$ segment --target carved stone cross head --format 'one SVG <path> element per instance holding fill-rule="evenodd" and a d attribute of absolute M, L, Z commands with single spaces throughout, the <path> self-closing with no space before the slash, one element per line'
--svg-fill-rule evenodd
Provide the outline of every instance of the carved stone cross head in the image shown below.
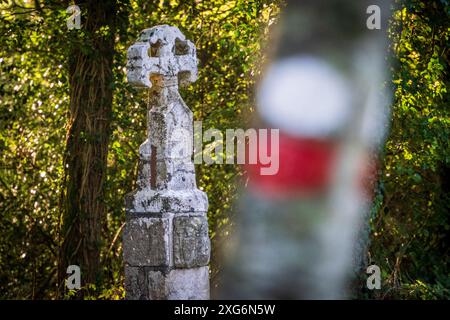
<path fill-rule="evenodd" d="M 151 88 L 153 84 L 158 83 L 162 86 L 179 84 L 186 85 L 197 80 L 197 66 L 196 49 L 194 45 L 191 41 L 187 40 L 177 27 L 165 25 L 160 25 L 142 31 L 137 42 L 128 49 L 127 56 L 127 78 L 130 83 L 136 87 L 144 87 Z"/>

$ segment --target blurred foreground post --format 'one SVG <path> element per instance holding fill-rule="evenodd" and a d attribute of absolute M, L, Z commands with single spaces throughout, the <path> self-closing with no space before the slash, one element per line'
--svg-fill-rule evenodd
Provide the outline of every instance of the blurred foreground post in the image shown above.
<path fill-rule="evenodd" d="M 260 168 L 265 165 L 248 166 L 248 185 L 237 215 L 237 229 L 225 275 L 223 297 L 230 298 L 340 299 L 348 297 L 351 275 L 359 268 L 354 261 L 362 258 L 365 243 L 358 244 L 361 229 L 366 221 L 371 199 L 364 186 L 370 180 L 379 147 L 383 141 L 389 116 L 389 95 L 382 89 L 388 70 L 385 60 L 387 48 L 385 39 L 388 15 L 388 1 L 311 0 L 297 1 L 288 1 L 279 23 L 271 59 L 258 89 L 258 121 L 261 127 L 280 129 L 280 146 L 270 146 L 271 152 L 279 154 L 279 172 L 274 175 L 260 175 Z M 373 5 L 380 9 L 376 18 L 380 29 L 374 28 L 370 16 Z"/>
<path fill-rule="evenodd" d="M 206 216 L 208 205 L 207 195 L 196 187 L 194 165 L 191 159 L 193 148 L 193 118 L 192 113 L 183 101 L 178 91 L 178 84 L 184 85 L 195 81 L 197 77 L 197 63 L 195 46 L 175 27 L 164 25 L 144 30 L 136 43 L 128 49 L 127 80 L 136 87 L 149 88 L 148 138 L 139 148 L 140 158 L 137 189 L 126 197 L 126 225 L 123 237 L 123 244 L 125 268 L 125 287 L 127 299 L 209 299 L 209 277 L 208 266 L 210 255 L 210 241 L 208 235 L 208 224 Z"/>

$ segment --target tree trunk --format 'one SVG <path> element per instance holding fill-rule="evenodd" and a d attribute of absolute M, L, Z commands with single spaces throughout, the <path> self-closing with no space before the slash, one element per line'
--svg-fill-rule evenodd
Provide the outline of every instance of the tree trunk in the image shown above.
<path fill-rule="evenodd" d="M 112 108 L 112 87 L 113 77 L 112 73 L 113 61 L 116 5 L 115 0 L 110 1 L 89 1 L 78 4 L 82 10 L 81 29 L 70 31 L 75 34 L 76 42 L 70 44 L 69 62 L 70 106 L 67 130 L 66 151 L 64 160 L 65 176 L 65 189 L 61 235 L 62 244 L 59 262 L 59 292 L 63 293 L 65 289 L 66 270 L 69 265 L 78 265 L 81 269 L 82 285 L 96 282 L 100 270 L 99 261 L 101 242 L 101 232 L 105 217 L 104 186 L 106 174 L 108 146 Z"/>

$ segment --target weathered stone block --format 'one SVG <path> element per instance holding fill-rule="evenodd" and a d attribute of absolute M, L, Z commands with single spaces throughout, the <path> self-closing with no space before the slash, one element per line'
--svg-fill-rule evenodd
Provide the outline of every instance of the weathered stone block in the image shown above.
<path fill-rule="evenodd" d="M 209 271 L 208 267 L 204 267 L 188 269 L 176 269 L 166 272 L 152 269 L 148 267 L 137 267 L 125 266 L 125 283 L 126 299 L 132 300 L 209 300 Z"/>
<path fill-rule="evenodd" d="M 147 299 L 148 291 L 145 270 L 141 267 L 137 267 L 125 266 L 125 285 L 124 285 L 126 296 L 124 297 L 128 300 L 143 300 Z"/>
<path fill-rule="evenodd" d="M 164 299 L 173 300 L 205 300 L 209 299 L 209 269 L 206 267 L 187 269 L 174 269 L 166 274 L 160 271 L 147 271 L 148 289 L 148 300 L 160 300 Z"/>
<path fill-rule="evenodd" d="M 206 217 L 202 216 L 178 216 L 173 218 L 173 244 L 174 266 L 182 268 L 188 268 L 205 266 L 209 263 L 210 255 L 210 241 L 208 235 L 208 223 Z"/>
<path fill-rule="evenodd" d="M 172 217 L 159 217 L 155 218 L 143 217 L 133 217 L 128 219 L 123 236 L 123 245 L 124 259 L 125 263 L 131 266 L 169 266 L 171 262 L 172 248 L 170 236 L 171 232 Z"/>
<path fill-rule="evenodd" d="M 146 274 L 146 281 L 148 293 L 147 294 L 147 300 L 164 300 L 168 299 L 167 295 L 167 291 L 166 287 L 168 278 L 168 274 L 164 274 L 163 272 L 159 271 L 153 271 L 149 270 Z"/>

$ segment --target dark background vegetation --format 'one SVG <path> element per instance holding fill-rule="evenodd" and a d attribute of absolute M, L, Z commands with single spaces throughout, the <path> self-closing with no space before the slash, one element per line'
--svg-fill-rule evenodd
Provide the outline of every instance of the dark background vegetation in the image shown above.
<path fill-rule="evenodd" d="M 136 91 L 126 83 L 126 49 L 134 42 L 141 30 L 159 24 L 174 24 L 197 46 L 199 61 L 199 80 L 181 93 L 197 120 L 202 120 L 205 128 L 214 127 L 220 129 L 243 127 L 253 110 L 253 85 L 260 72 L 270 26 L 275 24 L 283 2 L 266 0 L 156 1 L 113 0 L 109 1 L 76 1 L 82 11 L 82 29 L 68 31 L 66 24 L 67 14 L 65 10 L 71 1 L 0 1 L 0 299 L 39 299 L 68 298 L 75 293 L 61 290 L 62 271 L 66 262 L 76 257 L 83 267 L 88 281 L 83 291 L 84 299 L 120 299 L 124 296 L 121 233 L 125 219 L 123 197 L 134 188 L 139 145 L 145 140 L 146 106 L 145 92 Z M 391 131 L 384 149 L 371 220 L 369 260 L 381 267 L 383 280 L 382 289 L 376 292 L 361 291 L 358 296 L 364 298 L 448 299 L 450 295 L 449 259 L 450 163 L 450 113 L 448 87 L 450 4 L 445 0 L 424 1 L 406 0 L 396 2 L 389 31 L 392 44 L 390 52 L 395 62 L 392 69 L 394 95 Z M 209 195 L 210 209 L 208 213 L 212 240 L 225 237 L 236 192 L 235 178 L 241 174 L 232 164 L 196 167 L 199 186 Z M 222 267 L 213 247 L 211 267 L 213 286 Z"/>

